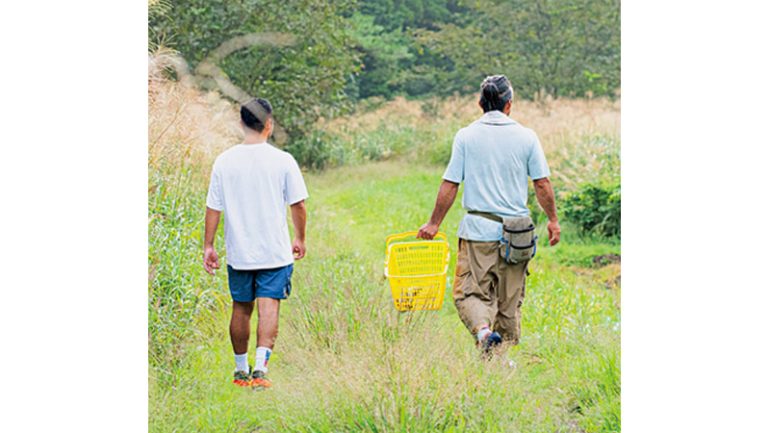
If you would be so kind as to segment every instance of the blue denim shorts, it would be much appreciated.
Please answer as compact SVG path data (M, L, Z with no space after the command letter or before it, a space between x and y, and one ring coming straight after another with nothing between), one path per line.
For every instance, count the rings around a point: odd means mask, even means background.
M229 265L227 266L228 274L229 287L231 294L233 300L239 302L251 302L260 297L278 299L286 299L289 295L291 291L291 277L293 270L293 263L283 267L269 269L247 270L238 270L233 268Z

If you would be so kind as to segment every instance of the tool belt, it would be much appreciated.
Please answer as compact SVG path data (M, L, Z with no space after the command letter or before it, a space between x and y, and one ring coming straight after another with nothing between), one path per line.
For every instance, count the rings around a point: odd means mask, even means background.
M501 256L507 263L516 264L530 260L536 255L536 243L538 238L534 233L535 227L530 216L518 217L503 217L490 213L478 211L468 211L468 214L480 216L502 224L503 228L499 251Z

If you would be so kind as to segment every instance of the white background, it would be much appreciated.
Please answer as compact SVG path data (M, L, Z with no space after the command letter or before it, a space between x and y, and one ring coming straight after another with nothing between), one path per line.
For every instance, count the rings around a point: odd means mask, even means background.
M767 62L770 14L762 2L739 0L728 2L647 0L622 4L622 184L623 191L622 424L624 432L681 432L770 431L765 410L770 386L768 248L767 224L770 70ZM44 2L3 4L0 14L2 110L0 174L3 196L0 252L4 273L0 300L2 431L144 431L147 427L147 164L147 44L145 2Z

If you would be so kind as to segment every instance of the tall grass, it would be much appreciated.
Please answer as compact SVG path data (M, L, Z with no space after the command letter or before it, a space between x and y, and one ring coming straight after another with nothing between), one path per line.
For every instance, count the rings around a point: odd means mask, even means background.
M438 313L398 314L393 308L382 273L382 240L386 234L417 227L427 215L440 171L392 161L307 177L310 188L310 255L297 265L292 298L283 305L280 336L271 363L271 375L277 386L267 394L250 394L228 386L232 360L227 333L227 309L222 309L203 330L181 344L187 349L172 386L153 387L151 425L154 431L352 431L510 431L533 432L574 431L618 431L619 372L618 288L607 288L612 276L603 274L604 269L562 266L556 254L559 250L544 249L533 266L525 301L524 335L520 346L508 352L516 368L501 362L482 363L449 300ZM598 253L617 252L617 245L593 244L594 250L575 252L588 257ZM450 214L446 229L456 226L461 213L456 207ZM226 294L219 278L201 284ZM190 258L192 268L197 265L197 254Z
M366 104L354 115L323 122L320 127L330 135L330 148L336 149L338 165L398 157L419 163L444 164L449 160L454 133L482 115L475 96L424 101L410 101L399 97L392 101ZM515 101L511 116L520 123L536 131L553 168L555 181L564 191L572 190L582 183L595 183L602 177L619 177L619 117L620 102L605 99L557 100L546 99L541 101Z
M348 157L348 166L305 176L309 189L308 257L296 264L292 297L282 305L280 332L269 372L276 386L268 392L255 393L231 387L232 357L227 328L230 301L224 271L211 278L200 268L201 246L207 177L215 154L239 141L236 109L218 98L151 74L150 115L149 291L150 389L150 431L265 432L436 432L602 432L619 431L619 265L593 264L593 256L620 253L617 240L579 236L566 222L563 243L557 248L542 248L532 266L525 299L522 343L494 362L481 362L470 336L457 317L449 291L441 311L400 314L394 310L382 272L385 235L417 228L429 215L442 171L438 154L450 143L455 130L476 115L471 104L452 111L435 110L414 102L396 101L350 119L329 121L322 126L349 155L366 154L360 143L392 150L385 161L367 162L365 156ZM606 173L615 161L594 172L602 153L583 155L617 145L616 107L607 101L557 101L546 107L521 103L519 121L538 130L555 173L575 171L570 177L582 180ZM463 211L455 205L442 228L449 234L454 256L457 239L453 234ZM559 145L571 149L559 158ZM223 255L221 234L216 244Z
M182 340L206 332L201 326L217 305L224 306L229 300L221 291L207 289L208 282L199 271L196 259L200 254L200 237L203 227L202 215L205 208L205 187L213 158L221 151L239 139L234 107L213 93L204 94L187 85L167 80L162 73L167 59L162 51L150 59L149 82L149 159L148 163L149 191L149 330L150 364L156 367L152 372L162 381L174 380L173 370L185 356Z

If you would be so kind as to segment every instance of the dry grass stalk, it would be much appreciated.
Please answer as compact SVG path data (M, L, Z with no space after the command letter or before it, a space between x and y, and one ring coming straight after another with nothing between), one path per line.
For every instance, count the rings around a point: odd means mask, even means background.
M180 167L188 165L199 165L207 173L210 164L215 156L228 147L240 141L241 135L236 106L215 92L203 92L186 82L178 82L166 78L165 72L173 60L173 54L164 50L150 56L148 76L149 80L149 126L148 135L150 168L157 169L166 166Z

